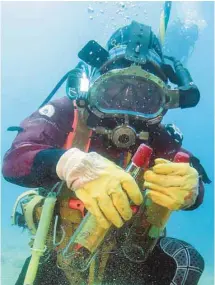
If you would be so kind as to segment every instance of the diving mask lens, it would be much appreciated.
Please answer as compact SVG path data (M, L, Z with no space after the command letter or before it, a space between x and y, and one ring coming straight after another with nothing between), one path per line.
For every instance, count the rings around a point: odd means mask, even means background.
M99 87L98 85L97 92L93 93L94 98L93 99L94 103L99 110L105 113L126 114L137 115L145 117L152 116L160 111L162 107L163 103L163 93L160 87L151 81L139 76L135 76L125 75L123 76L117 75L105 79Z

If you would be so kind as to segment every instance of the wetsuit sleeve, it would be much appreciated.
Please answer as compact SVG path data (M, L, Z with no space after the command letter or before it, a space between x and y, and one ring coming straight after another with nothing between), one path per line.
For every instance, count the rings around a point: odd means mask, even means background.
M10 149L6 153L4 157L2 172L5 179L12 183L27 187L46 187L59 181L55 168L60 156L66 151L62 149L68 134L68 133L72 131L72 126L74 115L74 111L73 102L66 97L64 97L59 99L52 101L29 116L20 125L19 132L14 140Z
M72 126L74 115L73 101L63 96L63 98L52 101L32 114L32 115L25 119L17 129L19 132L12 145L4 157L2 173L5 179L12 183L27 187L44 187L51 186L60 180L59 179L56 173L56 166L59 159L65 151L62 148L67 137L68 133L72 131ZM69 74L67 80L66 90L71 90L73 96L75 94L79 91L80 78L83 72L89 77L91 71L88 65L81 61L77 65Z

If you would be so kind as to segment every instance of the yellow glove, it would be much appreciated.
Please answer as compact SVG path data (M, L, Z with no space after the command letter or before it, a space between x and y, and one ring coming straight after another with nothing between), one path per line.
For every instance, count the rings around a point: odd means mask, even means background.
M198 196L198 172L187 163L174 163L164 159L155 159L155 165L152 169L145 172L144 175L144 188L148 190L146 190L146 197L148 197L155 203L165 207L171 210L176 210L188 208L194 204L197 196Z
M71 149L62 155L58 163L56 171L58 175L61 179L66 181L67 185L70 189L75 191L76 195L84 204L87 210L96 217L98 222L105 228L109 227L111 222L117 227L121 227L123 224L123 220L128 221L132 216L132 211L129 203L129 199L137 205L141 205L143 198L138 186L132 176L112 162L106 159L100 155L94 152L89 153L85 153L77 149Z

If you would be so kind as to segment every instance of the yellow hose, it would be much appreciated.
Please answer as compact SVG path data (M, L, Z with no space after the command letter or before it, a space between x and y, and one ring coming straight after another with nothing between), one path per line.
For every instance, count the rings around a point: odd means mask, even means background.
M166 34L165 25L165 20L164 11L161 12L160 20L159 35L160 41L162 45L164 44L165 34Z
M54 208L56 201L56 194L54 193L49 193L49 194L45 200L43 207L41 216L36 234L34 242L32 249L32 256L29 264L24 283L24 285L33 285L34 280L35 280L38 268L40 258L44 253L46 248L45 245L46 240L49 229L53 215Z
M159 32L159 36L161 44L162 46L164 43L166 32L168 25L170 15L171 11L171 1L165 1L163 9L161 13L160 20Z

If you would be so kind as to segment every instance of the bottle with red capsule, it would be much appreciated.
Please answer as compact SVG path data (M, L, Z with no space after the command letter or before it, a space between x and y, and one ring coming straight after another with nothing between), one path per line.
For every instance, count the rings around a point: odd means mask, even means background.
M122 248L124 255L131 261L137 263L141 263L145 261L154 248L158 240L162 235L171 214L170 210L153 202L147 197L139 208L138 212L133 218L132 222L132 226L130 227L129 232L125 241ZM178 152L174 158L174 162L189 162L189 155L182 152Z
M83 219L81 223L75 232L72 236L68 244L61 254L66 265L70 264L70 266L81 272L83 272L88 269L94 257L105 240L106 241L110 236L111 240L111 234L115 229L114 225L109 227L111 228L105 229L98 224L95 217L88 212ZM148 146L144 144L141 144L132 158L130 163L126 169L127 172L136 180L138 184L141 183L144 171L148 166L152 153L152 149Z

